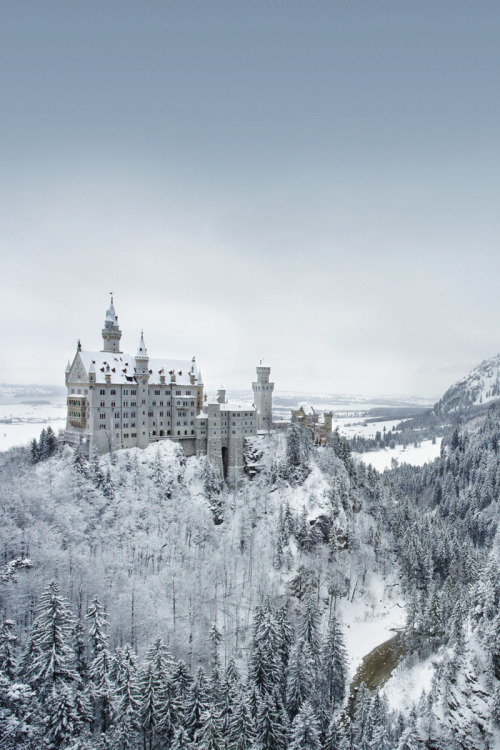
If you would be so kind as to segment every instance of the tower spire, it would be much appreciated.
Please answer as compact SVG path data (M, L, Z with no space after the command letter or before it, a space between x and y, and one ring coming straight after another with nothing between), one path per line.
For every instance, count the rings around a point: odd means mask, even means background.
M122 334L118 322L118 317L116 314L114 306L113 293L110 291L110 305L106 312L104 327L102 330L103 344L103 351L120 353L120 342Z

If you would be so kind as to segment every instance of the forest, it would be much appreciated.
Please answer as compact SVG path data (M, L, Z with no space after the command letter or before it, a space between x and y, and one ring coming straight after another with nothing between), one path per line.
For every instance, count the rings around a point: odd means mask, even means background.
M234 492L221 481L206 459L187 458L174 442L89 457L44 435L32 445L0 454L1 517L0 624L0 745L5 748L138 749L316 750L446 748L494 748L500 739L500 573L498 525L500 414L493 404L482 417L450 430L443 439L441 457L423 467L400 466L381 474L353 459L348 441L335 432L328 446L315 446L310 434L293 422L286 434L254 438L246 456L252 469ZM352 674L346 636L355 603L374 613L397 597L406 614L398 676L402 688L420 664L432 665L432 683L407 710L393 705L383 686L372 691L362 683L349 700Z

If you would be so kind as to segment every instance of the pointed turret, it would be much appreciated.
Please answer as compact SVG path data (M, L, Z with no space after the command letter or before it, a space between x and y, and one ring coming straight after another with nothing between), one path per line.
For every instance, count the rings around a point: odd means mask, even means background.
M120 342L122 334L118 324L118 317L116 314L114 307L113 295L111 293L111 299L110 306L106 312L104 327L102 330L103 344L103 350L101 351L120 353Z
M149 358L144 340L143 332L141 329L141 336L135 359L136 366L135 367L135 375L149 375Z

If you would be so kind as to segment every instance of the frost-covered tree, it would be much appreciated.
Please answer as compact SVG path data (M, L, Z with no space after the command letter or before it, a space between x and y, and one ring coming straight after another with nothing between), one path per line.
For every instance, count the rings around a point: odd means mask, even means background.
M287 722L276 691L274 694L266 694L262 696L259 706L256 722L256 727L257 745L260 750L284 750L287 746Z
M255 726L250 706L248 701L243 693L241 693L232 713L229 720L228 727L226 735L228 750L250 750L254 747L255 733Z
M289 745L289 750L320 750L320 739L319 724L314 712L312 705L309 701L305 701L302 705L292 724L291 731L291 742Z
M93 650L93 659L89 669L89 676L91 683L91 693L94 703L95 710L94 731L98 733L107 731L111 717L111 708L114 698L114 687L110 679L111 657L107 647L108 640L106 629L108 624L106 612L96 596L87 612L86 616L90 623L89 633Z
M53 580L41 596L38 609L39 613L34 625L28 647L28 655L25 659L24 669L31 683L36 686L42 695L51 693L56 694L60 686L71 682L77 677L74 668L74 654L72 646L74 619L68 607L65 599L59 595L59 588Z
M321 651L321 684L323 692L323 698L332 709L340 705L344 701L347 670L346 657L346 653L341 630L335 615L332 615L328 626L328 630Z
M209 702L208 686L204 670L200 667L189 691L185 703L185 725L189 735L193 740L202 725L202 716L208 710Z
M201 718L201 725L196 734L195 742L198 750L223 750L225 743L222 730L222 724L220 716L214 705L210 704L208 708L203 714Z
M0 668L9 680L14 680L17 672L16 647L17 643L17 636L15 632L15 625L14 620L6 619L0 629Z
M291 650L288 668L286 697L287 701L287 708L292 718L298 713L303 702L312 698L315 689L316 679L316 663L309 642L299 639L294 645Z

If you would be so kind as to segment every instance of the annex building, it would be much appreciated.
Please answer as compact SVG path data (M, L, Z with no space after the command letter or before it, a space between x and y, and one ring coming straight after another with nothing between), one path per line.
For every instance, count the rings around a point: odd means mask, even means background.
M102 331L102 349L98 351L84 350L79 342L72 363L68 362L65 375L67 391L67 420L65 434L65 442L84 446L89 453L95 449L100 452L133 447L145 448L151 443L167 439L179 442L187 456L206 455L228 481L233 484L244 470L244 447L247 438L257 435L258 431L272 429L272 396L274 384L269 382L270 367L260 364L257 368L257 380L253 383L254 405L227 402L225 390L221 386L214 401L206 399L201 372L194 357L190 360L149 358L142 331L135 356L122 352L120 346L122 336L112 297Z

